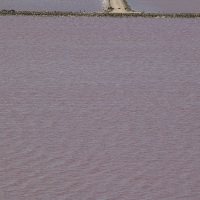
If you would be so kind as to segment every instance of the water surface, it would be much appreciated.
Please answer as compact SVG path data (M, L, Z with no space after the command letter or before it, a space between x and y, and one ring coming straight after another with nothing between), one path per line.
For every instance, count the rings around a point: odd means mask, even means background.
M29 10L46 10L55 11L53 10L62 11L87 11L91 12L98 11L102 11L102 4L103 0L0 0L0 10L2 9ZM200 10L200 1L198 0L128 0L128 1L132 8L133 9L137 11L154 12L197 12L197 14Z
M84 199L113 200L119 199L128 200L163 200L200 200L200 194L200 83L199 52L200 40L199 36L200 28L200 19L157 19L131 18L125 19L62 17L44 17L0 16L0 175L1 179L0 190L0 199L13 200L40 200L44 199L53 200L80 200Z

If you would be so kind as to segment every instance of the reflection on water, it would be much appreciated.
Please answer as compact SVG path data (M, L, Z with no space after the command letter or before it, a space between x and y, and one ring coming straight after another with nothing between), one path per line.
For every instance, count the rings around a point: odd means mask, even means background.
M200 90L199 47L200 43L199 32L200 19L128 19L53 17L17 17L7 16L0 18L0 113L0 154L1 158L0 169L1 176L0 199L13 200L33 200L38 199L59 200L88 199L114 200L118 199L131 200L162 200L200 200L199 190L200 182L200 142L199 138L200 110Z

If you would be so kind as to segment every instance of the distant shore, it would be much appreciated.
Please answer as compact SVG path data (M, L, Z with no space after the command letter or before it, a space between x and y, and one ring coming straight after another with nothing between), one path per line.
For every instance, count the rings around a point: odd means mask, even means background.
M51 11L25 11L5 10L1 10L0 12L0 16L14 15L17 16L19 15L24 16L73 16L80 17L78 16L93 17L135 17L154 18L195 18L200 17L200 13L155 13L135 12L122 13L102 12L71 12Z

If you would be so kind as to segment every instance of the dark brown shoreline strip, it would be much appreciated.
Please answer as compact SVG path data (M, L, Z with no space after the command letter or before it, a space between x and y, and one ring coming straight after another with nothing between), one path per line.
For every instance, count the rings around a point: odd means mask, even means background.
M94 12L70 12L50 11L23 11L7 10L3 10L1 11L0 12L0 16L12 15L31 16L74 16L81 17L79 16L92 17L135 17L154 18L195 18L200 17L200 13L147 13L143 12L139 13L114 13L104 12L100 13Z

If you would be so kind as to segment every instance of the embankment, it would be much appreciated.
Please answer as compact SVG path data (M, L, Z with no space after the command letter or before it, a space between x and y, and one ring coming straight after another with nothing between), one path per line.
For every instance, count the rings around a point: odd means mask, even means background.
M70 12L50 11L24 11L6 10L2 10L0 13L1 16L12 15L17 16L21 15L22 16L74 16L78 17L82 16L89 17L135 17L154 18L195 18L200 17L200 13L155 13L135 12L122 13L102 12Z
M116 13L127 13L132 11L131 8L126 0L104 0L104 10L109 12Z

